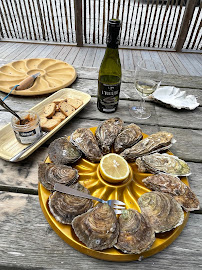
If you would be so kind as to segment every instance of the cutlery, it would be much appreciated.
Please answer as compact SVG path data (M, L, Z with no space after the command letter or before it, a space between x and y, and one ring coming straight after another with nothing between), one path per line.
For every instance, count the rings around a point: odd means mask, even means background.
M106 203L113 208L116 214L120 214L123 212L121 211L125 209L125 203L121 202L123 201L115 200L108 200L106 201L104 200L90 195L79 191L75 189L73 189L67 186L57 183L54 185L54 189L57 191L71 195L75 196L80 197L86 198L98 201L102 203Z

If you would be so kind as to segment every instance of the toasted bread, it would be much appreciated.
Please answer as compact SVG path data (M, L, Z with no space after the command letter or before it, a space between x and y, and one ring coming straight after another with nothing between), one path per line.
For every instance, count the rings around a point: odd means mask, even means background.
M76 99L72 98L67 98L67 103L76 109L77 109L84 103L80 100L75 98Z
M59 105L60 111L67 116L70 116L75 110L75 108L70 105L66 102L61 102Z
M56 118L61 119L61 121L65 119L66 118L66 114L65 116L62 112L56 112L52 117L52 119L58 119Z
M56 105L55 103L51 103L47 104L44 108L44 112L43 115L47 117L47 118L51 118L55 113Z
M42 130L45 131L50 131L54 129L59 123L60 125L61 120L57 118L58 119L47 119L47 122L42 125L41 126Z

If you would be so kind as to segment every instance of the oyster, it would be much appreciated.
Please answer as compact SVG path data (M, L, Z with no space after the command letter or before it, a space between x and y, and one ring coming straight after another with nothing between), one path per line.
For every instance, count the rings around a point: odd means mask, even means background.
M198 198L196 196L190 188L181 181L178 177L170 175L164 174L156 174L143 179L143 184L144 182L145 186L153 190L168 193L172 195L173 195L174 199L182 206L185 211L189 211L198 210L200 207Z
M50 195L49 200L48 202L50 211L57 221L64 224L71 224L72 220L77 216L86 212L93 207L93 203L92 200L84 198L78 197L77 197L56 191ZM71 187L88 194L90 194L89 190L84 187L79 183L75 183L77 184L71 186Z
M102 154L100 150L97 142L95 137L91 131L90 129L84 128L78 128L73 132L71 136L70 141L81 150L86 157L88 159L93 162L98 162L101 160L102 156Z
M104 203L104 204L100 203L95 207L91 209L87 212L73 219L72 224L75 233L79 239L81 241L88 247L95 250L101 250L113 247L116 244L119 232L119 225L114 211L108 204Z
M139 142L132 147L124 150L121 154L121 156L125 158L126 160L131 162L135 161L135 159L141 156L151 153L158 152L164 150L165 150L171 147L173 142L174 142L173 135L170 133L163 131L162 131L151 135L144 139Z
M68 141L67 137L62 137L57 139L56 139L52 142L50 144L48 148L48 153L49 157L53 163L58 164L70 164L75 162L79 159L81 158L82 154L72 143Z
M186 97L186 93L185 91L181 91L180 89L173 86L163 86L165 87L160 87L152 94L151 98L154 99L154 100L167 105L167 106L175 108L180 109L184 108L185 109L193 110L200 105L197 101L196 97L193 95L187 95Z
M183 223L184 217L184 213L180 205L170 194L154 191L152 192L145 193L138 199L138 203L141 209L142 214L147 216L151 225L156 233L164 232L169 231L174 228L175 228Z
M114 142L114 149L116 153L120 153L121 152L127 148L131 147L136 144L136 143L142 139L142 132L140 128L140 127L135 124L132 123L132 124L125 126L121 132L119 133Z
M116 117L115 118L111 118L101 123L96 130L95 136L96 136L99 146L103 154L108 154L113 143L117 136L121 131L123 127L123 122L120 118Z
M142 215L142 214L137 211L133 209L123 210L123 213L119 216L120 231L117 244L115 244L115 248L119 249L125 253L138 254L139 254L149 249L152 245L155 240L155 235L153 227L152 228L147 218L147 217Z
M190 169L187 163L183 160L182 160L175 156L164 153L164 154L155 153L153 154L141 157L136 160L136 163L140 172L148 172L157 173L162 172L173 175L178 176L187 176L191 174Z
M65 165L57 165L50 163L40 163L38 167L38 179L41 184L47 189L51 191L52 190L54 190L54 187L55 183L59 183L67 185L71 185L77 182L78 176L79 178L78 172L77 170L69 166Z

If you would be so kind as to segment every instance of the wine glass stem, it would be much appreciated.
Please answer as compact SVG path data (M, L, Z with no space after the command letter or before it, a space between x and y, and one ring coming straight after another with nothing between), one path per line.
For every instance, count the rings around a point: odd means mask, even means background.
M144 111L145 109L145 99L143 98L141 98L140 102L140 106L141 114L141 116Z

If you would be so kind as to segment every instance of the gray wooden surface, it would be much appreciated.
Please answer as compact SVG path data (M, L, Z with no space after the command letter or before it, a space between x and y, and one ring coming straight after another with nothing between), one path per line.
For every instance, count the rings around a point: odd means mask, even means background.
M163 129L172 132L177 141L170 149L174 154L187 161L191 168L192 173L189 179L190 185L202 204L202 126L201 105L193 111L170 109L150 101L146 102L146 106L149 106L152 112L152 118L145 120L136 120L129 115L128 109L133 103L138 104L139 98L133 89L132 78L132 73L128 71L123 71L123 80L119 105L117 112L110 114L105 114L98 111L96 107L97 79L98 68L85 68L77 67L78 78L70 87L91 94L92 98L89 104L75 117L42 146L26 159L18 163L11 163L0 159L0 269L78 269L100 270L109 268L118 270L135 268L142 269L176 269L197 270L202 268L202 258L201 254L202 242L202 210L191 213L187 224L178 238L166 249L140 262L136 261L125 263L101 261L83 254L75 250L63 241L50 227L41 210L37 193L38 185L37 170L38 162L43 161L47 155L47 148L51 141L64 135L70 135L76 128L97 126L102 120L116 116L121 117L125 123L137 123L142 129L144 133L151 134ZM198 101L202 104L202 78L177 75L168 75L162 83L177 86L198 97ZM46 96L23 97L17 96L10 96L5 102L16 110L28 109L43 100ZM0 107L0 128L10 121L10 114ZM1 93L2 98L7 94Z
M53 58L61 60L67 62L73 66L82 67L99 67L101 63L105 50L105 48L89 47L80 47L60 45L36 44L23 43L11 42L6 42L0 41L0 58L8 60L9 62L27 58ZM164 68L164 71L170 74L183 75L198 76L202 76L202 57L201 53L178 53L174 52L154 51L123 49L119 49L120 58L122 67L122 69L127 70L134 70L138 62L143 59L149 61L152 59L156 61L161 62Z

